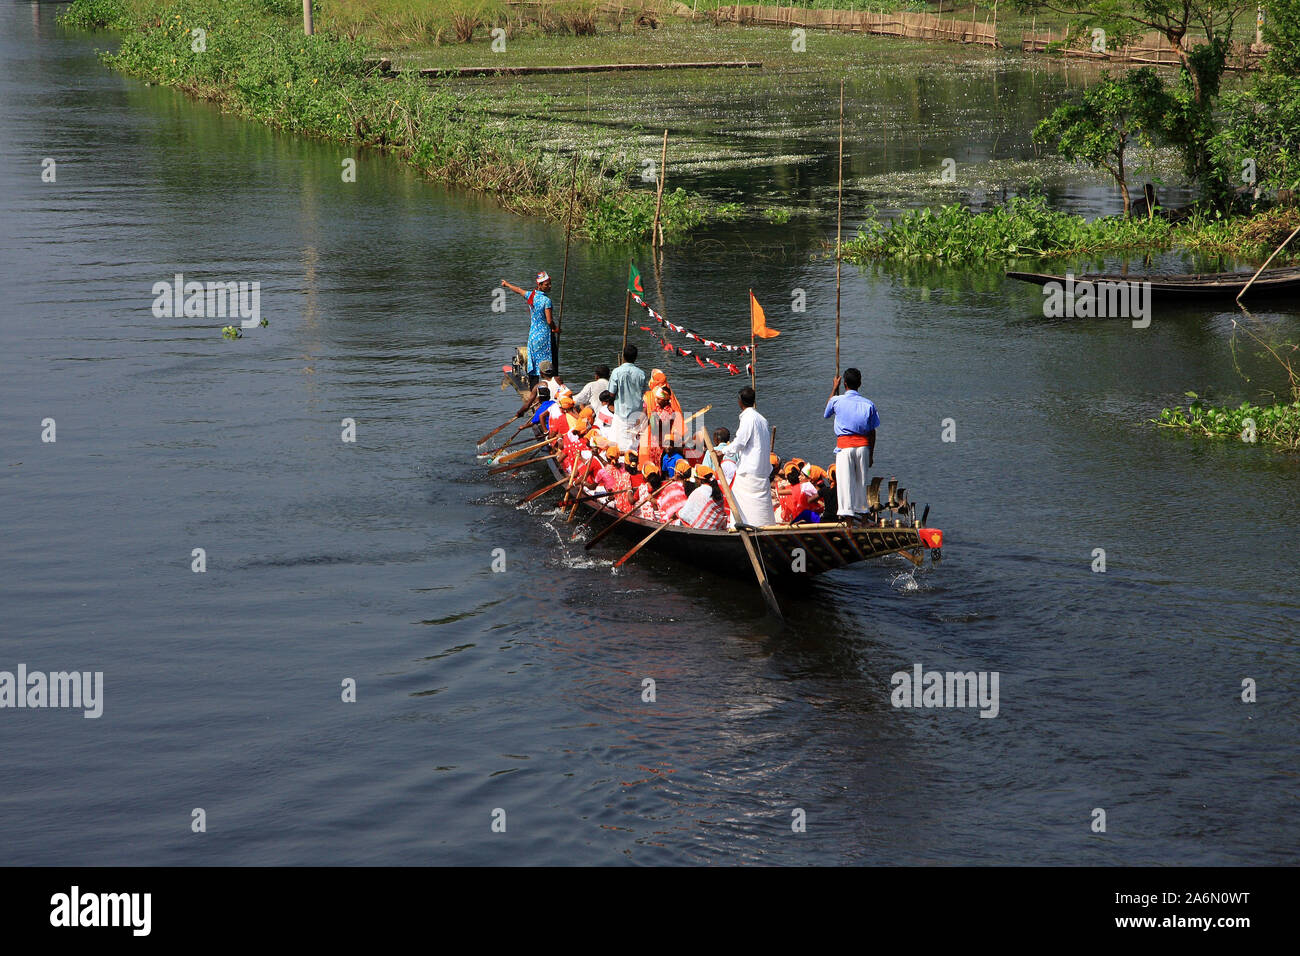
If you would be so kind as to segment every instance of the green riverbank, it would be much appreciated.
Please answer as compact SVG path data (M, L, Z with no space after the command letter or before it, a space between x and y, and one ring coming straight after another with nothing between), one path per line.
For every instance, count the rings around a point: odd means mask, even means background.
M113 68L218 104L224 110L292 132L393 153L432 179L490 194L508 211L566 222L572 197L574 234L602 241L635 241L649 238L656 205L653 180L644 181L632 158L637 152L609 142L564 154L546 150L547 128L524 117L503 116L472 89L439 87L411 75L384 78L373 69L378 53L366 39L302 33L301 4L293 0L74 0L63 19L72 26L116 29L121 40L118 50L104 57ZM677 188L665 191L661 213L665 237L671 242L712 220L734 217L735 209Z

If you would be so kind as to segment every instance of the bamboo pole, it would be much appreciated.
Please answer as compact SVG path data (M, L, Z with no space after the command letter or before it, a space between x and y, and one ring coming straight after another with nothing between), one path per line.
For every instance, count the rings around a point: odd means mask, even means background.
M1238 295L1235 299L1238 303L1254 283L1259 276L1282 250L1287 245L1300 233L1300 226L1296 229L1274 251Z
M763 566L760 555L750 533L742 523L744 517L732 490L725 478L720 457L706 431L704 435L706 448L712 460L715 473L719 476L718 483L730 507L737 531L745 547L767 608L773 617L780 622L784 620L782 613Z
M751 388L756 392L756 348L754 330L754 318L753 313L754 299L751 287L749 291L749 296L751 335L751 359L750 363L751 381Z
M304 33L309 36L314 34L313 15L313 0L303 0L303 13Z
M661 159L657 177L657 192L655 216L652 228L652 247L656 245L662 245L662 231L660 224L661 205L666 171L666 153L668 137L668 130L664 129Z
M625 296L625 312L622 342L619 353L616 359L615 366L616 367L623 362L623 353L627 345L627 340L631 295L631 290L627 289Z
M840 372L840 320L841 316L842 214L843 174L844 99L844 81L842 78L840 89L839 141L837 215L836 268L836 318L834 375L838 376Z
M566 226L566 240L559 305L556 314L552 345L552 365L555 373L560 372L560 354L559 350L562 322L572 226L572 219L574 203L576 198L576 176L578 157L575 152L573 159L571 191Z

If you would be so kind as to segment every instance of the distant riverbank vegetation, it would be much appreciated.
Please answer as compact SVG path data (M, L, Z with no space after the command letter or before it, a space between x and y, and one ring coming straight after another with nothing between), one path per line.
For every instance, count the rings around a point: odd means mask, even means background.
M875 260L926 261L956 265L1036 259L1092 257L1109 253L1150 252L1173 249L1246 258L1266 256L1300 224L1300 208L1275 207L1249 215L1227 215L1210 207L1195 209L1186 219L1175 222L1158 215L1139 217L1117 216L1088 220L1079 215L1050 209L1042 196L1012 197L1006 204L981 213L959 204L908 211L890 221L870 215L856 236L842 244L845 261L860 262ZM1274 262L1285 261L1285 253Z
M301 0L74 0L64 15L65 24L120 31L120 47L104 58L114 68L213 102L228 111L290 131L389 152L406 160L429 178L487 193L511 211L566 222L572 195L574 234L600 241L626 242L649 239L656 207L653 183L642 187L637 153L606 143L600 148L576 148L578 162L545 148L546 125L490 110L477 93L434 85L411 72L388 77L377 72L377 56L368 39L321 30L310 36L303 35ZM680 189L665 189L660 219L666 241L678 240L710 220L734 218L735 207L709 201ZM327 22L330 3L319 3Z
M928 258L957 263L991 257L1002 260L1174 248L1234 255L1241 258L1265 257L1300 221L1295 204L1300 182L1300 0L1263 0L1267 13L1264 37L1272 45L1261 70L1244 89L1223 91L1230 37L1256 9L1255 0L1119 0L1102 6L1087 0L1016 0L1022 11L1040 10L1071 15L1079 31L1095 30L1115 44L1149 27L1166 36L1180 58L1179 67L1161 72L1149 67L1106 75L1051 112L1034 130L1035 141L1066 159L1110 174L1121 194L1124 215L1091 221L1053 211L1030 197L981 214L957 207L906 213L890 223L871 219L844 250L851 260ZM1188 180L1200 190L1200 201L1188 209L1169 211L1132 200L1133 151L1160 145L1176 149ZM1204 36L1184 46L1181 41L1194 29ZM1297 258L1294 252L1278 257L1279 264Z

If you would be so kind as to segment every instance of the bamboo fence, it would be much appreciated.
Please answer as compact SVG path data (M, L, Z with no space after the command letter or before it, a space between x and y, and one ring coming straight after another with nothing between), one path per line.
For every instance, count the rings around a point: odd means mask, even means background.
M1027 33L1022 34L1021 51L1031 53L1054 52L1066 57L1116 63L1162 66L1179 66L1182 61L1163 34L1154 31L1144 34L1134 42L1100 52L1093 50L1090 35L1076 31L1072 34L1065 30ZM1243 44L1233 40L1227 60L1227 69L1240 71L1258 69L1268 49L1267 45ZM1189 49L1199 42L1205 42L1203 37L1183 37L1183 49Z
M718 21L790 28L812 28L926 40L940 40L996 47L1001 47L994 24L958 17L945 18L929 13L896 12L887 13L825 9L812 9L746 4L718 8L714 16Z

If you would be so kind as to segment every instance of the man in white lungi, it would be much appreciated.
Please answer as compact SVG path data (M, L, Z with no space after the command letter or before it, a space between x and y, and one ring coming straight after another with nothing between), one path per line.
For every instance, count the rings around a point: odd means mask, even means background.
M854 367L844 370L843 381L846 391L842 396L837 394L841 379L837 377L834 383L834 389L824 412L824 418L835 417L834 430L837 444L836 457L836 489L838 500L838 516L845 520L865 518L869 512L867 494L869 469L874 463L874 451L880 418L874 403L859 394L858 390L861 386L861 372Z
M748 386L740 389L739 400L741 410L737 431L727 450L736 459L737 471L732 487L740 513L736 518L736 523L759 527L776 523L772 503L770 480L771 429L767 420L754 407L756 397L754 389Z

